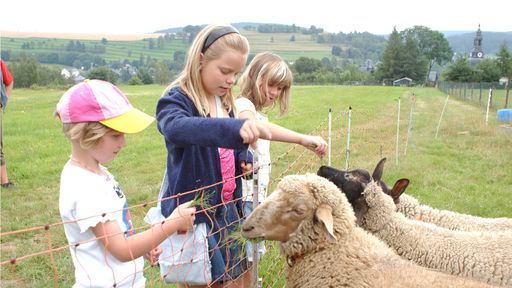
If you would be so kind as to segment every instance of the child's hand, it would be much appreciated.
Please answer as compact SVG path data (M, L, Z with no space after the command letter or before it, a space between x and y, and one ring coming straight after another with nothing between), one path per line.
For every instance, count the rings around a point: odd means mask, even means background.
M144 256L150 263L150 264L152 267L158 264L158 258L159 256L162 252L162 250L160 246L158 246L156 247L144 255Z
M322 137L318 136L305 135L302 145L307 148L313 151L317 154L317 156L321 157L325 155L326 151L328 145Z
M167 219L171 221L176 224L176 230L188 230L192 227L195 220L195 216L196 208L194 207L190 207L190 204L194 201L189 201L178 206Z
M246 120L240 129L240 135L243 140L243 143L247 144L251 144L252 147L255 148L255 144L259 137L264 139L271 140L271 134L270 130L267 125L256 120Z
M252 173L250 172L253 170L253 166L252 163L244 161L241 161L241 168L243 173L247 175L244 177L248 178Z

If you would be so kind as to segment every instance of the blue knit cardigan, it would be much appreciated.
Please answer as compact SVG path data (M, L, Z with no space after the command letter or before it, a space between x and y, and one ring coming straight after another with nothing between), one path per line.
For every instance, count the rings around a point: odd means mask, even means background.
M164 137L167 150L167 173L169 184L167 191L163 195L164 199L171 196L180 195L161 202L161 211L163 216L168 217L178 204L193 200L197 193L203 193L209 202L207 207L214 207L222 202L222 184L202 189L194 193L179 194L214 184L222 181L218 147L235 149L235 175L241 175L242 171L240 165L241 161L252 162L252 156L248 151L248 145L244 144L239 132L246 119L235 119L232 110L229 114L230 118L214 118L201 116L194 104L181 88L173 87L158 101L156 109L157 126L160 132ZM242 191L241 180L239 176L236 180L236 187L233 198L236 202L238 210L242 211L241 203ZM212 212L196 213L196 223L210 221L206 213L213 217Z

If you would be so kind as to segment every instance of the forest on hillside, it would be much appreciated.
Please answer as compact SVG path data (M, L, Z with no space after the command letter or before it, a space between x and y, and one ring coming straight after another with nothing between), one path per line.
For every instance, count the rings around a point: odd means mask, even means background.
M341 84L348 83L367 84L391 83L395 80L406 77L416 84L426 84L432 70L439 76L445 67L459 58L466 58L472 48L475 33L456 34L452 32L447 38L440 31L432 31L428 27L416 26L400 31L393 30L389 35L375 35L367 32L327 33L320 27L312 26L308 28L293 25L250 23L233 23L251 43L251 52L248 63L257 52L272 51L282 56L289 64L294 74L294 82L306 84ZM161 33L158 37L132 41L112 41L106 38L96 40L2 37L1 58L9 63L17 76L17 84L27 88L33 85L62 85L79 81L85 77L132 84L167 83L183 69L188 47L203 26L188 25L184 27L157 31ZM466 79L481 81L485 78L499 79L501 71L495 59L504 44L512 48L512 33L482 32L484 50L486 58L481 67L471 67L471 63L461 63ZM459 78L459 68L450 80Z

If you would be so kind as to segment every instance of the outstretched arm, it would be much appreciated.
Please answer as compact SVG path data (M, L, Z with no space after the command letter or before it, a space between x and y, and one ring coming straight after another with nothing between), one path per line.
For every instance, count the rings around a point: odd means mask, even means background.
M275 124L268 122L261 122L266 125L271 134L271 138L266 138L262 136L261 138L269 140L283 142L299 144L316 153L320 157L326 154L327 144L323 138L318 136L314 136L302 134ZM239 113L239 118L252 120L256 120L254 113L248 110L244 110Z
M92 229L94 233L100 240L108 251L119 260L124 262L139 258L157 247L163 241L172 234L179 230L187 230L193 225L195 218L195 207L189 207L192 202L187 202L177 207L169 217L164 222L154 225L149 229L141 233L136 234L126 238L118 225L117 221L108 221L104 223L99 223Z
M319 136L308 135L296 132L273 123L267 123L267 124L272 135L272 139L270 140L291 143L299 144L312 151L316 153L319 157L324 156L327 148L327 144L323 138Z

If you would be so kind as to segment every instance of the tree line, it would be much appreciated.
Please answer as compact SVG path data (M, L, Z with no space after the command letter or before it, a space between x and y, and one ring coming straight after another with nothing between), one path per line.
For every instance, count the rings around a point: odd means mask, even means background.
M317 41L333 44L330 57L319 59L303 57L289 63L294 75L294 81L298 84L338 84L355 83L388 84L397 79L407 77L413 80L415 84L427 83L429 72L435 67L443 67L445 72L440 76L445 81L467 81L476 82L481 81L496 82L502 77L510 77L512 68L511 57L505 42L501 47L496 59L485 59L475 64L464 56L453 57L453 52L443 34L422 26L415 26L399 32L394 28L388 39L368 33L316 33ZM172 59L160 60L141 54L139 59L130 61L126 59L107 62L98 54L80 52L91 50L81 41L69 41L65 52L46 52L33 55L22 53L18 55L9 55L8 51L2 51L2 58L10 61L11 70L17 79L16 85L20 87L63 85L72 82L60 75L60 69L50 66L41 65L41 63L53 63L80 68L85 78L94 78L106 80L114 83L119 82L133 84L168 84L183 68L186 56L185 51L174 51ZM167 33L156 40L148 41L148 46L163 47L166 41L172 41L178 38L182 41L191 41L202 26L186 26L180 34ZM261 25L263 30L276 31L299 29L293 25ZM108 40L104 38L98 46L108 46ZM308 31L316 31L313 25ZM249 55L249 62L254 55Z

